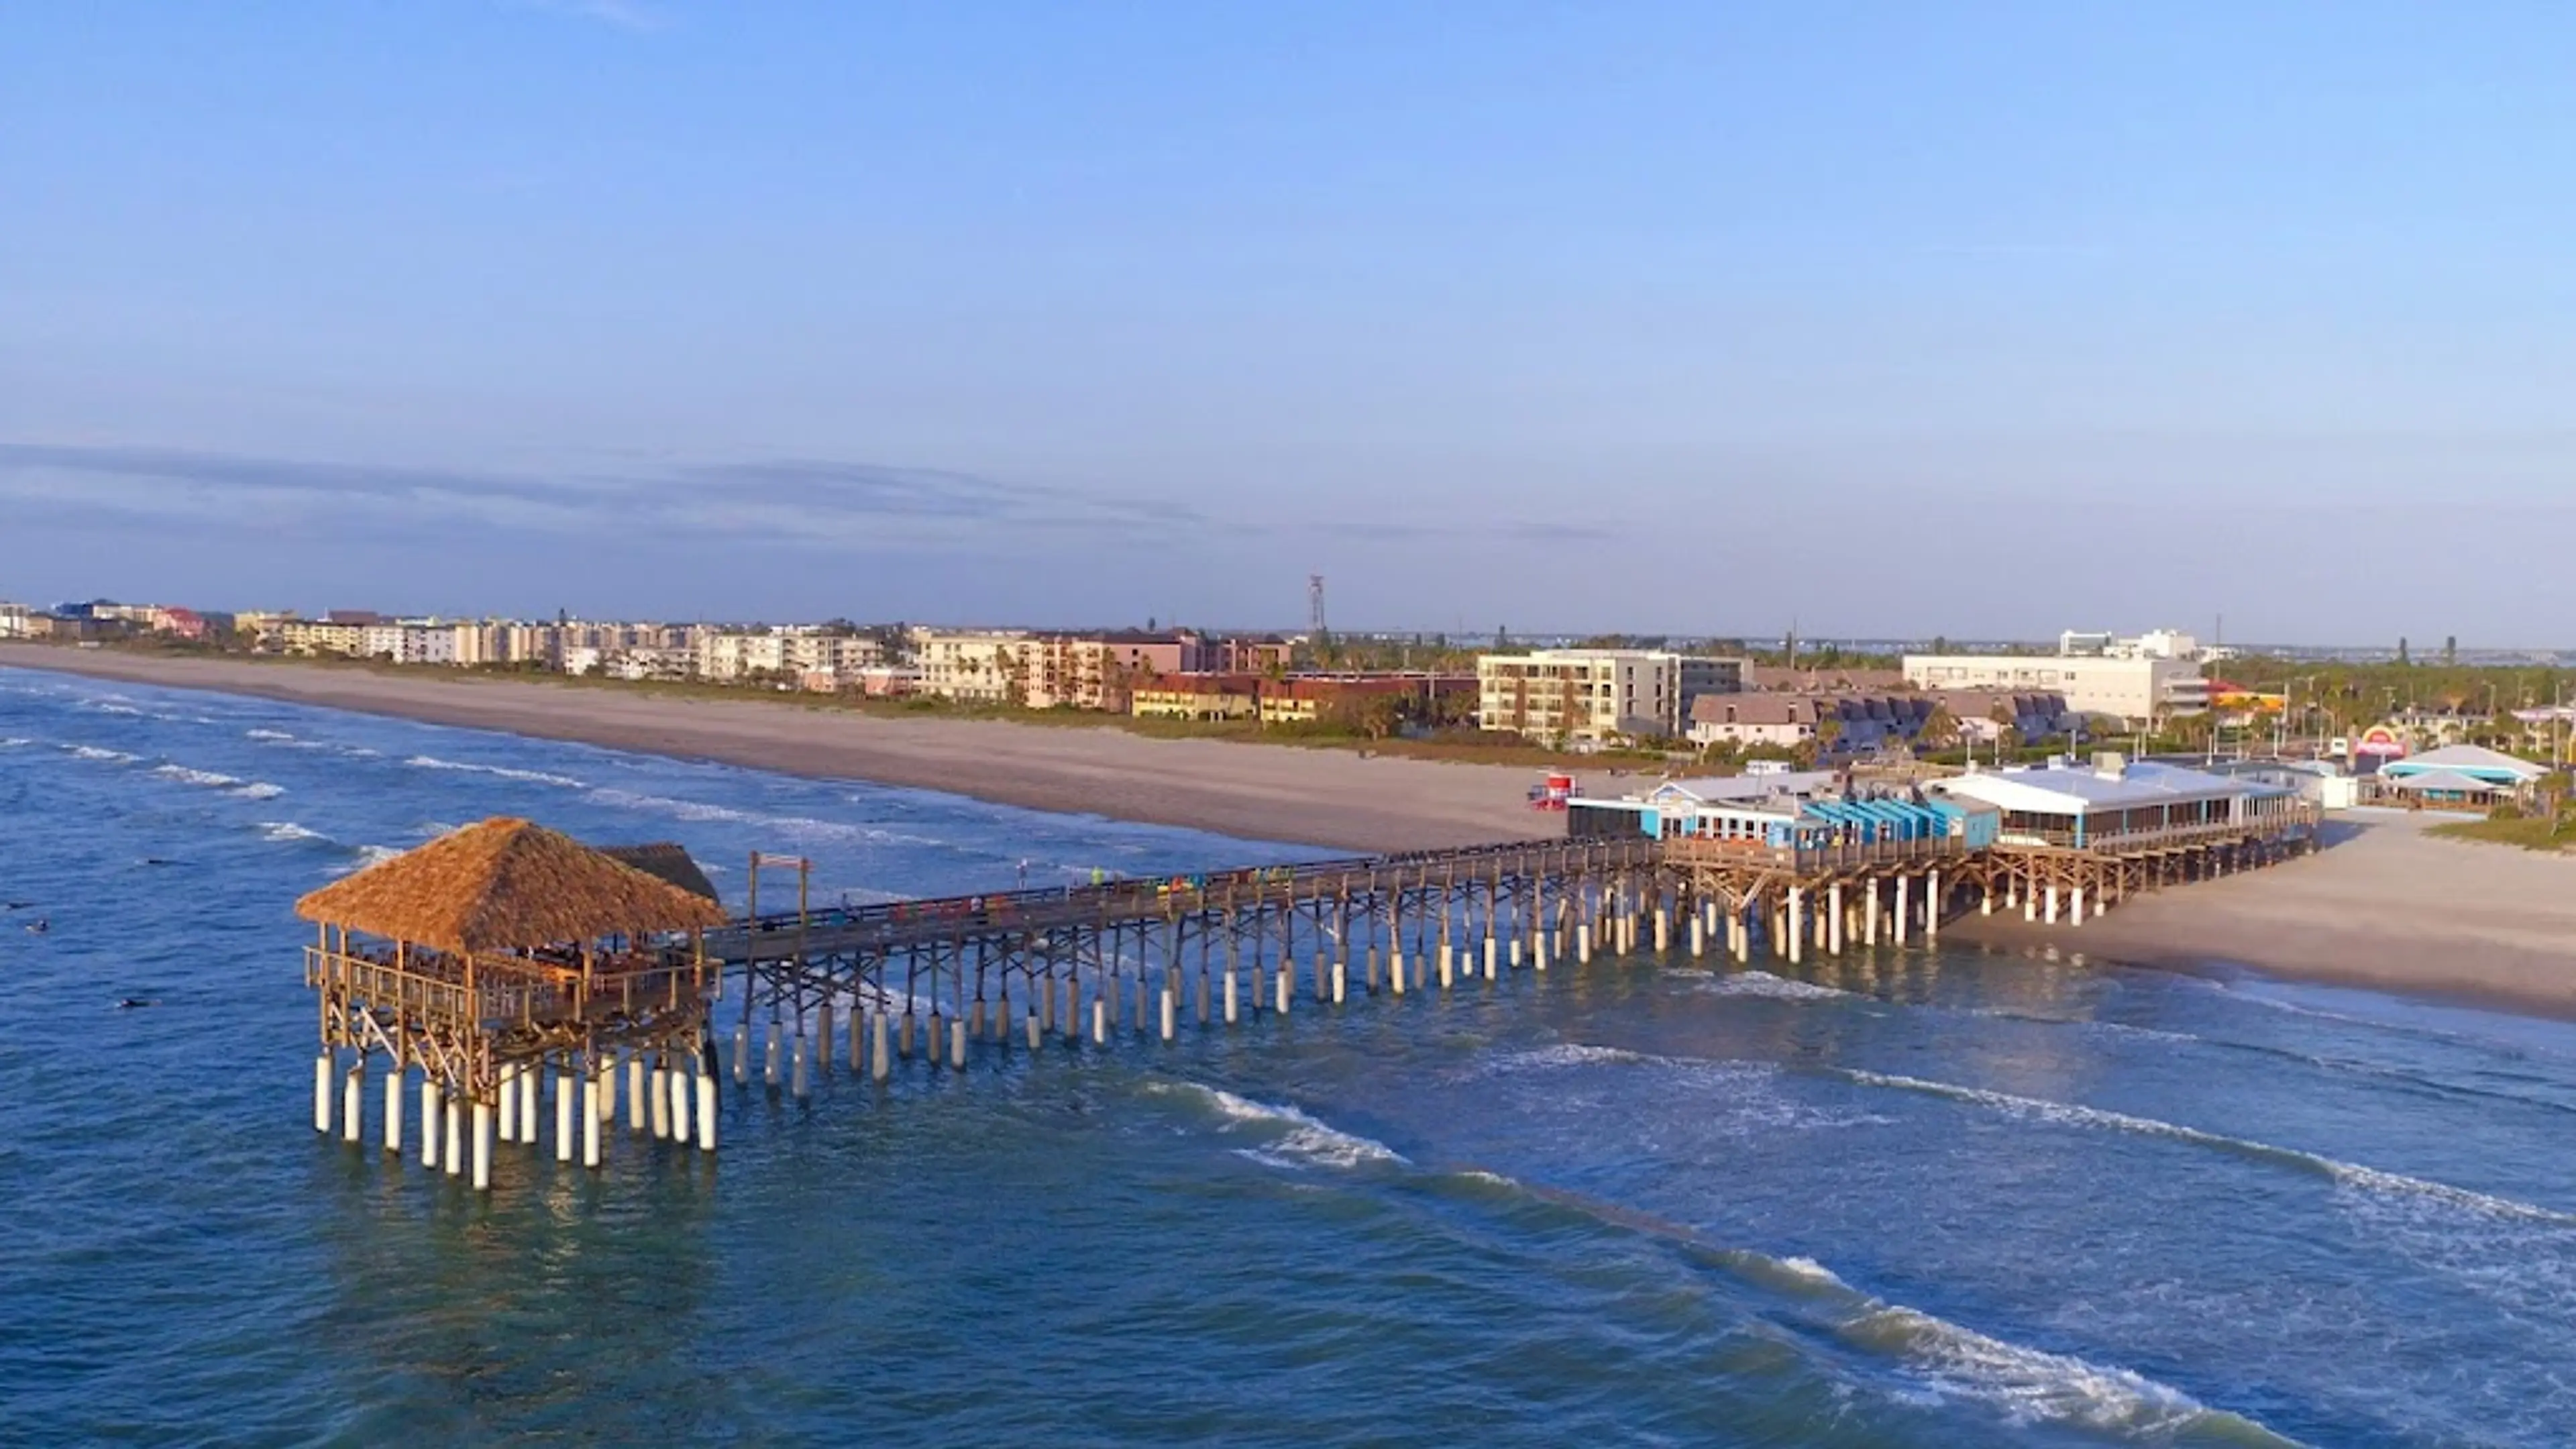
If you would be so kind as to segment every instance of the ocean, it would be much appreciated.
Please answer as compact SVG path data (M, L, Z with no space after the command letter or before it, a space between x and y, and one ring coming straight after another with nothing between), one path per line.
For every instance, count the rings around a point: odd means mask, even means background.
M574 1442L1543 1445L2565 1445L2576 1423L2576 1027L2223 971L2192 975L1948 948L1743 971L1634 958L1202 1033L864 1084L840 1065L806 1106L726 1084L716 1158L616 1136L597 1176L504 1144L489 1198L311 1130L314 1005L300 984L298 894L460 822L519 813L599 843L681 840L737 903L751 849L812 855L819 899L876 900L1043 883L1299 858L1296 848L242 699L0 671L0 1442L203 1444Z

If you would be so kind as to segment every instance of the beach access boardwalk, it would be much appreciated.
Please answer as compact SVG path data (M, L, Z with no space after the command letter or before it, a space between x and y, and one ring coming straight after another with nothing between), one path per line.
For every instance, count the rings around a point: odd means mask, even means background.
M2317 811L2295 804L2240 823L2142 828L2066 844L2031 835L1972 846L1962 835L1772 846L1756 840L1604 834L850 907L806 904L809 862L770 854L751 858L752 911L726 919L685 856L664 846L600 853L520 820L485 821L359 873L298 903L320 932L305 961L324 1024L315 1080L315 1128L360 1143L370 1062L386 1072L380 1135L386 1153L403 1154L405 1082L418 1076L421 1163L488 1186L493 1141L539 1147L541 1091L552 1081L555 1158L598 1168L621 1102L634 1137L715 1151L721 1077L805 1099L836 1060L880 1083L911 1064L960 1072L980 1058L1145 1040L1256 1019L1588 965L1597 953L1783 958L1935 941L1945 918L2017 908L2027 919L2080 923L2134 892L2256 867L2314 847ZM758 882L785 869L798 881L796 910L759 912Z

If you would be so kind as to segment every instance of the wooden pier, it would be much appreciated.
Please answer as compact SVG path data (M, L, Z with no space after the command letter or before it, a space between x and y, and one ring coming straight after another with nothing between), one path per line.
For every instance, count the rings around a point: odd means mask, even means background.
M383 1147L403 1152L403 1082L419 1073L422 1164L487 1185L492 1139L538 1148L541 1085L552 1080L554 1157L598 1168L623 1081L631 1134L714 1151L720 1073L801 1099L835 1063L883 1082L905 1062L961 1071L979 1056L1174 1038L1182 1031L1342 1007L1357 998L1432 993L1590 963L1596 953L1782 958L1934 941L1945 918L2004 909L2075 926L2132 893L2265 864L2314 847L2316 810L2293 804L2240 824L2143 831L2072 845L2027 837L1972 849L1957 837L1782 848L1747 840L1626 836L1539 841L821 910L806 905L803 861L755 855L751 879L784 863L799 873L798 909L726 920L709 899L521 821L485 821L314 894L298 908L322 927L305 969L322 1007L314 1123L358 1143L370 1061L385 1071Z

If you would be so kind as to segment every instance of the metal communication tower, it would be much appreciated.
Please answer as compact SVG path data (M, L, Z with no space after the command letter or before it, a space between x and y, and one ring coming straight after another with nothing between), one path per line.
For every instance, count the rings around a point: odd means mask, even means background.
M1325 577L1320 574L1309 574L1310 633L1319 639L1328 633L1325 603Z

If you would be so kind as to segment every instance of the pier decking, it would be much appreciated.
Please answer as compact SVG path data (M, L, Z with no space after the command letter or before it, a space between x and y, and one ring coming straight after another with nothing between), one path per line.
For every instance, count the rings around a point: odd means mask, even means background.
M1183 1028L1221 1025L1588 964L1597 952L1804 958L1927 938L1958 913L2018 909L2029 919L2078 924L2131 893L2268 863L2314 846L2317 810L2293 800L2235 820L2096 833L2080 845L2035 835L1858 838L1791 832L1781 839L1599 835L861 906L796 910L716 922L703 899L605 858L580 862L549 845L551 869L580 875L615 904L523 922L498 945L348 906L454 835L307 898L305 912L324 924L305 971L322 1004L322 1053L316 1064L315 1127L357 1143L369 1060L387 1065L383 1147L403 1152L403 1079L420 1073L422 1162L488 1184L492 1139L537 1146L541 1083L553 1079L555 1157L600 1166L602 1129L616 1118L621 1062L631 1132L713 1152L720 1071L802 1099L836 1059L880 1082L909 1060L961 1071L977 1056L1128 1039L1172 1041ZM460 886L485 897L531 891L485 872ZM441 920L482 909L472 900L425 913Z

